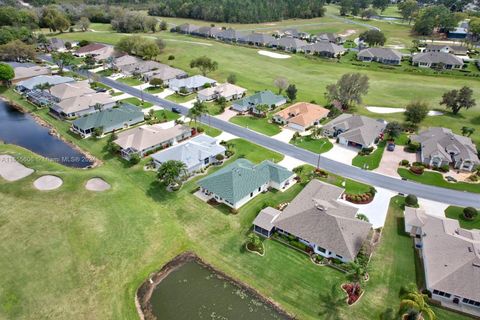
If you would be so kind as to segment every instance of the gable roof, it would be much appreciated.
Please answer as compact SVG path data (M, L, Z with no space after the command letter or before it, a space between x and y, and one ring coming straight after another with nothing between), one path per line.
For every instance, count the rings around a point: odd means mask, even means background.
M304 102L298 102L280 111L275 114L286 120L290 123L293 123L302 126L307 126L314 122L323 118L327 117L330 111L327 109L315 104Z
M235 41L245 36L245 34L239 31L230 28L222 31L217 34L217 38L230 40L234 40Z
M450 129L439 127L432 127L427 130L421 132L417 135L412 135L411 140L421 143L423 156L426 157L430 157L434 156L439 157L449 162L454 161L471 160L480 165L480 160L478 157L476 147L471 138L455 134Z
M52 75L39 75L41 76L36 76L27 80L22 81L17 84L17 86L21 86L29 90L33 90L37 85L48 83L50 85L57 85L57 84L73 82L75 81L74 79L70 77L65 77L56 75L50 76Z
M282 101L287 100L282 95L276 95L267 89L266 91L262 91L254 94L255 95L250 96L234 101L234 104L241 107L249 109L256 106L265 104L269 106L274 105Z
M394 60L401 60L402 58L402 54L398 51L393 49L387 48L382 48L372 47L374 48L369 48L361 50L358 54L359 57L369 57L373 58L374 57L383 59Z
M95 93L91 94L87 94L79 96L75 96L67 99L64 99L55 105L60 109L66 114L70 114L87 110L92 107L98 104L102 106L107 104L111 104L115 103L115 102L108 93Z
M137 151L142 151L168 141L190 131L189 127L182 125L176 125L170 128L165 128L159 124L154 125L145 125L138 127L119 133L117 138L114 142L123 149L131 149Z
M162 65L162 66L155 70L150 71L144 73L144 76L146 76L150 78L157 78L166 81L176 78L186 76L187 74L186 72L180 69L174 68L167 65Z
M152 155L153 159L161 163L171 160L175 160L180 161L186 164L187 168L192 168L203 162L204 159L215 156L218 154L224 153L226 148L218 144L216 139L205 135L199 135L183 143L179 144L158 152Z
M222 97L230 97L236 95L243 95L246 91L247 90L243 88L227 82L227 83L220 84L216 86L203 89L198 92L199 95L211 96L212 95L217 94Z
M464 46L458 45L443 45L431 44L427 44L425 48L426 53L427 52L432 51L436 51L447 50L452 53L457 54L465 54L468 52L468 48Z
M424 259L426 282L428 287L462 297L480 302L480 264L480 230L468 230L460 228L458 220L428 215L422 227L422 248Z
M308 45L308 42L295 38L289 37L285 37L279 39L272 42L271 45L277 46L285 48L289 48L300 49Z
M92 43L85 46L78 48L76 51L77 54L82 54L91 53L100 50L104 49L108 46L107 45L99 43Z
M255 165L247 159L239 159L231 164L221 169L198 181L198 184L202 187L231 203L234 204L247 196L263 185L272 181L277 183L281 183L293 176L292 172L281 166L270 161L266 160L259 164Z
M273 223L277 228L290 233L300 238L315 244L325 249L332 251L341 256L350 260L354 259L360 250L372 227L370 223L360 220L355 217L358 209L350 205L342 203L338 201L344 190L338 187L313 179L297 196L276 219Z
M240 40L244 42L248 42L266 44L270 44L275 43L276 39L272 36L267 34L253 32L244 36L239 39Z
M452 54L443 52L422 52L424 53L419 53L414 55L412 59L413 63L441 63L449 65L464 65L463 60Z
M317 33L316 39L319 41L323 41L336 42L336 41L338 37L335 33L319 33L318 35Z
M14 72L15 76L14 76L13 80L20 79L30 78L41 75L50 75L52 70L48 67L44 66L35 65L33 66L22 66L14 67Z
M222 32L222 29L219 27L204 26L192 31L192 33L208 37L215 36L221 32Z
M321 42L317 42L306 46L304 49L309 51L318 53L323 52L327 52L333 54L339 54L343 52L345 52L345 48L334 43L322 41Z
M73 125L80 129L85 130L93 128L101 128L99 127L109 128L119 126L121 126L125 123L129 123L133 121L140 120L136 122L143 121L143 117L144 115L140 108L130 104L122 103L118 108L114 108L97 112L84 116L73 121Z
M114 63L118 69L120 67L134 64L138 64L142 62L143 60L137 57L127 54L126 54L119 57L115 58Z
M125 64L119 67L123 72L134 73L143 73L155 70L161 69L167 67L167 65L155 61L149 60L140 60L138 61L133 63L127 64Z
M50 88L50 94L60 100L68 99L68 98L80 96L86 94L92 94L96 92L96 91L90 88L90 84L86 81L79 81L77 82L67 83L63 83L55 85Z
M326 130L333 131L340 129L344 132L338 135L338 137L342 137L349 141L366 146L372 144L378 136L382 133L386 126L385 123L368 117L357 115L347 114L343 114L329 122L322 127Z
M198 29L200 27L192 24L186 23L181 25L180 25L176 27L176 30L185 33L189 33L193 32Z

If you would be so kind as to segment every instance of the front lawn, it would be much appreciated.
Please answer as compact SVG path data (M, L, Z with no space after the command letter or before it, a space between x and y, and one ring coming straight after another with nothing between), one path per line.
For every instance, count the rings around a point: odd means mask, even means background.
M216 137L220 135L222 132L222 131L216 128L206 125L202 123L197 123L196 127L201 128L204 130L204 133L212 137ZM192 125L193 127L193 124Z
M268 136L272 136L277 134L281 132L281 128L277 125L268 122L268 117L263 118L246 115L247 116L236 116L232 117L229 121L240 126L259 132Z
M365 156L358 155L354 157L352 161L352 165L353 165L360 168L369 170L373 170L379 167L385 148L386 144L387 143L383 141L378 144L376 149L370 154Z
M131 97L119 101L127 103L143 108L149 108L153 106L153 103L145 101L143 102L139 99L135 97Z
M137 86L143 84L144 82L135 77L125 77L115 80L117 81L125 84L131 86Z
M159 87L149 86L151 87L147 87L144 91L150 94L155 94L160 93L164 91L164 88L160 87Z
M166 119L166 121L178 120L176 119L180 118L180 115L176 113L169 110L163 109L165 110L160 110L154 111L155 116L160 119Z
M463 217L463 207L449 206L445 211L446 217L453 219L455 219L459 221L461 227L467 229L480 229L480 218L478 215L473 221L467 220ZM480 203L479 201L479 205L480 207Z
M167 97L166 98L166 99L179 104L182 103L184 103L192 100L196 98L194 94L184 95L186 96L182 95L175 93Z
M333 144L326 138L314 139L310 135L306 136L303 136L294 140L293 138L290 142L290 144L292 144L300 148L302 148L310 151L316 153L320 154L328 151L332 149L333 148Z
M95 73L101 76L106 77L110 76L114 73L112 69L106 69L102 70Z
M397 173L403 178L425 184L462 191L466 191L476 193L480 193L480 184L469 183L463 182L451 183L446 181L440 173L431 171L426 171L421 175L416 175L412 173L406 168L398 168Z

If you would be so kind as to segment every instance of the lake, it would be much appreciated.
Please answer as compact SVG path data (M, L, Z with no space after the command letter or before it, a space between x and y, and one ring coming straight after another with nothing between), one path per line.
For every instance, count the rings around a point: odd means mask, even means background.
M31 115L23 113L14 108L4 101L0 100L0 139L6 143L20 146L51 160L62 164L66 166L78 168L86 168L94 163L85 155L71 147L71 146L58 138L49 134L49 128L39 125Z
M184 264L173 271L160 282L154 290L150 300L153 313L159 320L178 320L211 319L231 320L286 319L291 319L280 313L260 298L245 289L240 287L225 279L220 278L216 273L194 261Z

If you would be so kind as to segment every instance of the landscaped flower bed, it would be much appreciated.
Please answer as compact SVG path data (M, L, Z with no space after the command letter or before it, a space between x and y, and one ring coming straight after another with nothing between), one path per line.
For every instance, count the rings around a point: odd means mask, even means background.
M367 204L373 201L374 197L374 196L372 193L368 192L369 193L359 194L346 194L345 196L345 200L357 204Z
M343 290L347 293L347 303L348 305L352 305L358 301L364 292L358 284L348 283L346 283L341 286Z
M247 250L258 254L262 256L264 255L264 247L262 243L260 246L255 246L251 243L247 243L246 246Z
M422 175L424 172L424 167L419 165L412 165L409 169L410 172L416 175Z

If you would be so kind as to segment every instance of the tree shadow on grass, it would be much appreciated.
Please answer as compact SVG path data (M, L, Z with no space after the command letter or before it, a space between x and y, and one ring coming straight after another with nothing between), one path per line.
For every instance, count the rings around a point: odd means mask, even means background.
M479 116L472 118L470 121L470 123L476 125L480 125L480 116Z
M332 285L331 289L328 291L319 295L319 305L321 306L321 310L318 314L322 319L329 320L336 320L341 318L341 310L346 304L345 297L341 293L340 289L340 285L337 283Z
M166 187L164 183L157 180L154 180L149 186L146 192L147 196L148 196L157 202L160 202L173 199L177 197L177 192L170 192L166 190Z

